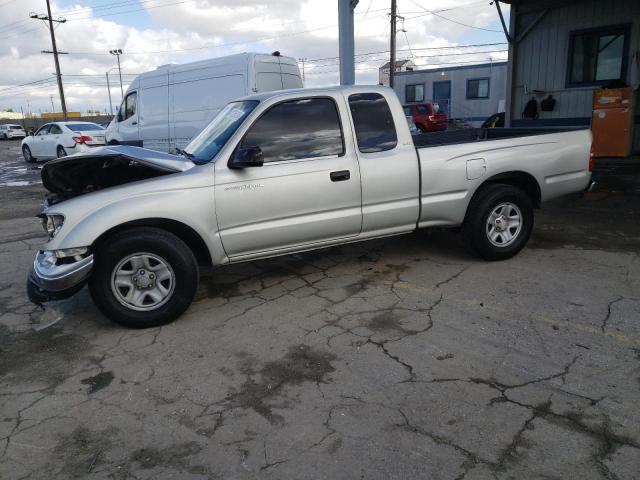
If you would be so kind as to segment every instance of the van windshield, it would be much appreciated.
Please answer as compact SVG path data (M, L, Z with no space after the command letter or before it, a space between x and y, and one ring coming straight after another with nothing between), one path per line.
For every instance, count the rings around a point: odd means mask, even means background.
M205 129L196 136L184 149L184 150L195 163L202 164L211 161L218 153L244 120L253 110L259 102L256 100L247 100L249 101L234 102L230 103L224 107L208 125Z

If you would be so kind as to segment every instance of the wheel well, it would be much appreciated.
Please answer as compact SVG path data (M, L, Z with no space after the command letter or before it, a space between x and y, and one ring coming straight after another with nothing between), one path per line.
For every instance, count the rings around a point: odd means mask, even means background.
M97 249L101 243L105 241L114 234L132 227L153 227L163 229L175 235L187 244L194 254L199 265L204 266L212 266L212 261L208 247L200 235L189 226L174 220L159 218L149 218L124 223L114 227L101 234L93 243L93 250Z
M540 187L536 179L531 175L525 172L519 171L514 171L512 172L504 172L493 176L482 183L476 191L476 194L484 187L488 184L497 183L511 185L524 191L529 197L534 207L539 209L541 202L541 192Z

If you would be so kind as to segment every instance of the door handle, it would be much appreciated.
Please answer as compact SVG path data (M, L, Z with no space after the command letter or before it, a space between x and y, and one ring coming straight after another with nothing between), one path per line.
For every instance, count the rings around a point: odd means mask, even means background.
M344 170L340 171L330 172L330 178L332 182L342 181L349 180L350 178L350 171L348 170Z
M135 121L130 124L132 125L137 125L138 123L139 122Z

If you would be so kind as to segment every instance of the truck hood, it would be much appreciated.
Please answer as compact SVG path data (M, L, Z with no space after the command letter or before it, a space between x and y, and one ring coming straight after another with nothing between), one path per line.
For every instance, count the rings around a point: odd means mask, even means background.
M108 146L97 148L48 162L43 166L41 174L43 185L53 194L46 197L49 205L80 195L102 189L146 179L186 171L196 165L185 157L159 152L138 147L126 146Z

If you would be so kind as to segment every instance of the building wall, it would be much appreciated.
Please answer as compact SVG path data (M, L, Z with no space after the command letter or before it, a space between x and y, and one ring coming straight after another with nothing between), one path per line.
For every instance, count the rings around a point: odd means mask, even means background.
M497 63L412 71L397 73L394 82L394 90L403 104L406 103L406 85L423 84L425 89L425 102L433 102L433 82L446 81L451 81L451 94L450 117L454 119L460 119L476 125L481 123L493 114L504 111L504 103L506 96L506 85L507 63L502 61ZM467 79L490 78L489 93L489 99L467 99Z
M570 31L632 23L629 55L640 48L640 0L588 0L574 2L558 6L558 2L548 3L553 5L539 23L514 47L515 51L514 73L511 114L514 126L530 123L526 120L522 121L522 112L528 100L535 97L539 102L551 93L556 100L555 110L551 112L542 112L539 107L539 124L560 125L589 125L592 107L592 93L595 87L566 87L569 56ZM522 32L539 16L544 3L540 2L537 6L515 5L515 33L516 37ZM532 90L538 90L545 93L536 95ZM625 81L629 82L629 70Z

